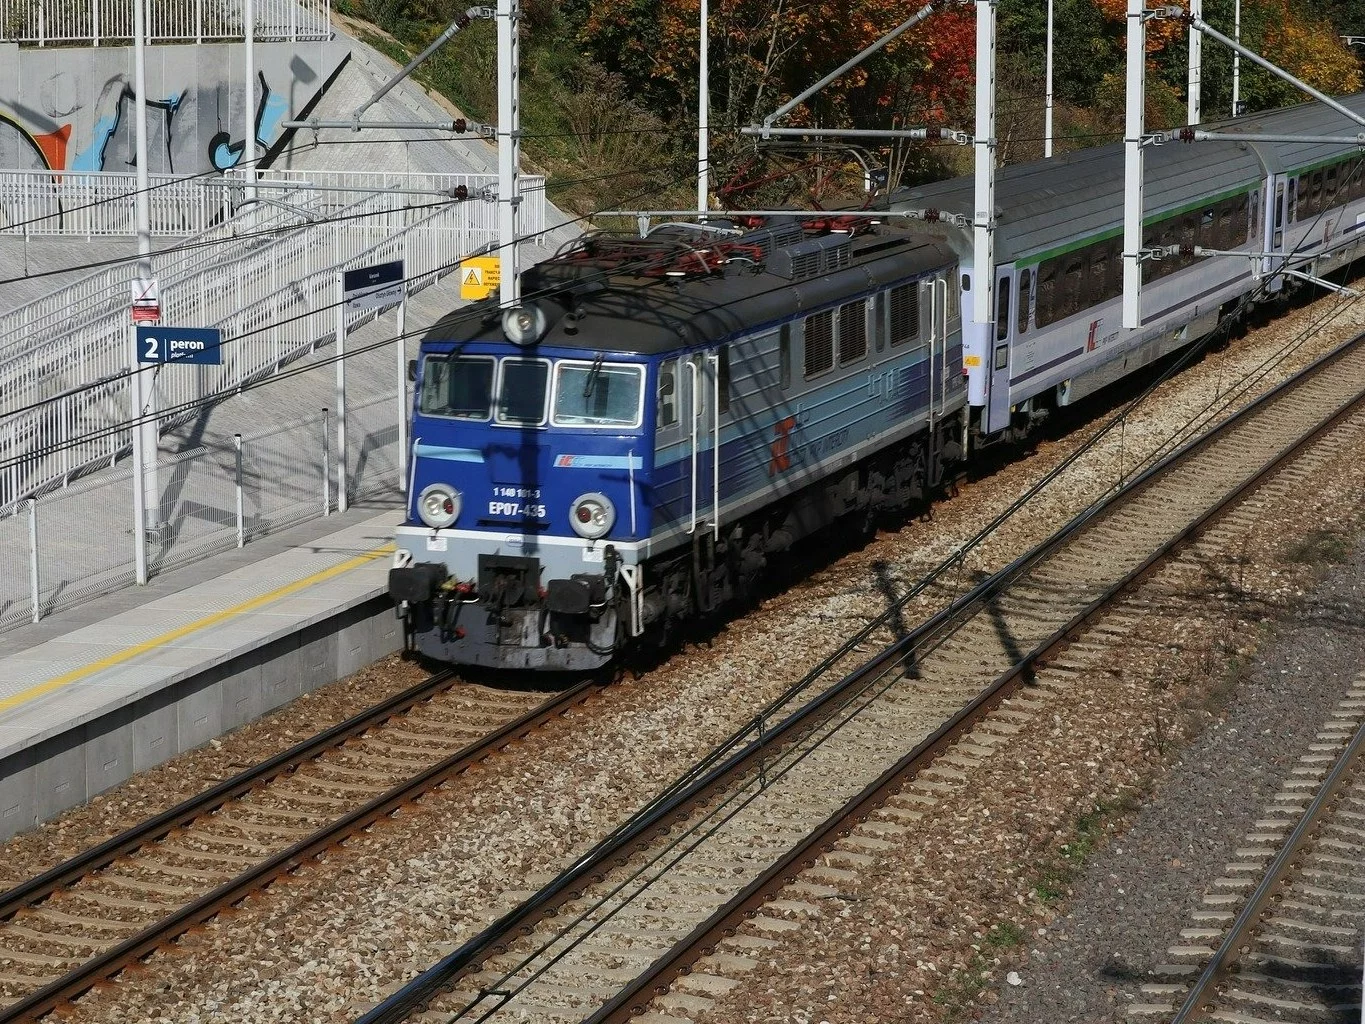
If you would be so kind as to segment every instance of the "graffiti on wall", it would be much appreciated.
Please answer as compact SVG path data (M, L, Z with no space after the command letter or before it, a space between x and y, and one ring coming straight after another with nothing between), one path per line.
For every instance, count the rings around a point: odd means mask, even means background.
M123 73L108 77L94 93L93 102L82 102L71 75L63 70L49 77L38 90L38 102L10 103L10 114L0 109L0 168L63 171L127 171L136 167L135 113L136 99L132 86ZM171 94L147 97L148 170L153 173L194 173L210 169L225 170L237 165L245 148L240 127L240 95L235 105L227 82L196 84ZM289 107L288 99L270 87L265 71L257 73L253 98L255 139L262 152L277 140Z

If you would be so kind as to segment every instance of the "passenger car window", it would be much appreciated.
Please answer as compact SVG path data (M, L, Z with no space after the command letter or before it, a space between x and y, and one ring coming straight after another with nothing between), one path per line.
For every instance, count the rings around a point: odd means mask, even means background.
M424 360L419 408L422 414L473 420L487 420L491 413L495 361L491 358L459 357L453 358L443 355L428 355Z
M1019 300L1017 314L1017 333L1021 335L1028 330L1032 280L1032 272L1031 268L1024 268L1019 275Z
M556 366L552 421L556 426L639 426L644 369L640 366L565 361Z

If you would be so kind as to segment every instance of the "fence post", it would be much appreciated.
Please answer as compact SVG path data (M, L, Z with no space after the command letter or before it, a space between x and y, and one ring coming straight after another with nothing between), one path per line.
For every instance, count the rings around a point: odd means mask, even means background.
M37 502L36 497L29 497L29 522L30 564L29 568L32 614L32 622L37 623L41 617L40 598L39 557L37 513Z
M98 47L100 43L101 28L100 19L100 0L91 0L93 46Z
M337 496L338 512L347 512L349 487L347 457L346 368L345 344L347 331L344 272L339 270L335 274L336 318L335 336L336 342L337 473Z
M242 548L245 542L243 488L243 468L242 437L240 433L234 433L235 455L235 488L237 547Z
M330 433L329 407L322 407L322 477L323 513L324 517L330 516L330 459L329 455Z

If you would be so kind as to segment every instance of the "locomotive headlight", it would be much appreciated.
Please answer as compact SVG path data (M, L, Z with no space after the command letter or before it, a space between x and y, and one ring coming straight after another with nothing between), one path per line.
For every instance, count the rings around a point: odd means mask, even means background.
M459 492L449 485L438 483L429 485L420 492L416 505L418 515L422 522L433 529L445 528L453 524L459 515L461 507L461 497Z
M575 533L584 538L594 540L605 536L613 526L616 514L613 504L604 494L591 492L578 497L572 504L570 514L570 522Z

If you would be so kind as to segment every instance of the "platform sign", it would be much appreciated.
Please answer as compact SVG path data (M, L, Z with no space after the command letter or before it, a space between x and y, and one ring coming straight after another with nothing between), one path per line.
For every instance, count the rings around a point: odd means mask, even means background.
M345 271L343 275L343 296L346 306L353 310L385 308L403 301L405 274L403 260L398 260L368 267Z
M460 297L465 300L476 301L487 297L500 286L500 259L491 255L468 258L460 263L458 272L460 276Z
M136 279L131 282L131 303L130 308L132 323L158 322L160 318L159 291L159 281L155 278L149 279Z
M215 328L193 328L160 326L156 327L138 326L136 331L137 360L142 363L182 363L217 365L222 363L221 354L222 331Z

